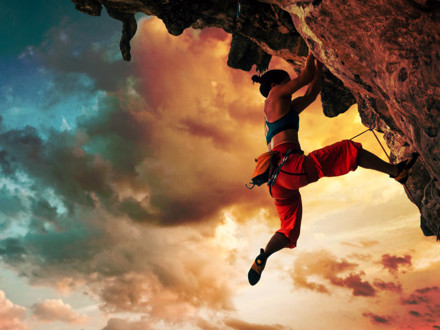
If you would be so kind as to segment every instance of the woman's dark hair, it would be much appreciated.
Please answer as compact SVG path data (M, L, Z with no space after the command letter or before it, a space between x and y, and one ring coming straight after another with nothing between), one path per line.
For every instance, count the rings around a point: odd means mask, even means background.
M269 93L271 88L271 84L274 83L278 84L285 80L286 78L290 78L289 74L286 71L282 70L269 70L261 76L256 75L252 76L252 80L254 83L256 82L261 84L260 89L260 93L265 97L267 97Z

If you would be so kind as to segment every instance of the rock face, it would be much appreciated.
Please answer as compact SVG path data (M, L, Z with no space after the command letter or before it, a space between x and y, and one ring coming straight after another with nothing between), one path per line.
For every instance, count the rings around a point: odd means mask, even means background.
M421 214L421 227L425 235L438 235L440 226L440 102L440 1L433 0L225 0L72 0L78 10L91 15L100 15L103 5L111 17L123 22L121 49L124 59L130 60L130 40L136 31L135 13L140 12L161 18L172 35L179 35L187 28L220 27L233 36L228 66L249 71L254 64L261 71L265 70L272 56L282 57L293 65L297 72L301 66L309 48L326 67L322 95L324 113L331 118L347 110L350 105L357 103L362 121L365 126L385 133L387 143L391 150L392 161L400 161L416 150L420 155L414 173L407 184L410 199L419 207Z

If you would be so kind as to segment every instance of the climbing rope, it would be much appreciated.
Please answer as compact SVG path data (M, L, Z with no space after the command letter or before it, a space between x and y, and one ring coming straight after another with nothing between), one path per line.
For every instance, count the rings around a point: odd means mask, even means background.
M380 141L377 135L374 131L374 130L370 128L353 137L349 140L352 140L360 136L369 131L371 131L386 155L390 163L392 163L390 156L389 156L384 147ZM403 184L405 190L411 201L416 205L419 210L420 214L422 214L422 211L420 206L416 203L415 199L412 194L407 187L406 184ZM440 224L439 226L435 235L436 235L436 240L440 242Z
M373 129L370 128L353 137L349 140L352 140L360 136L369 131L371 131L378 142L382 149L386 155L390 163L392 163L390 156L389 156L381 142L376 134ZM413 203L418 207L420 214L422 213L421 207L416 203L415 199L407 187L406 184L403 184L405 190L408 195Z

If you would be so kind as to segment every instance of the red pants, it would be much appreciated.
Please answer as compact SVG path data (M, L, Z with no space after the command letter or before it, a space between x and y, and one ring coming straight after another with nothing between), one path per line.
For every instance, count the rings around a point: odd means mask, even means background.
M298 189L323 177L339 176L355 170L358 165L358 153L362 148L362 144L349 140L345 140L312 152L308 155L295 153L291 154L282 169L285 172L303 175L294 175L280 172L271 190L281 222L281 229L277 231L285 235L290 241L288 248L295 248L299 237L302 214L302 209L301 196ZM283 154L290 149L297 149L298 145L291 143L286 143L273 148Z

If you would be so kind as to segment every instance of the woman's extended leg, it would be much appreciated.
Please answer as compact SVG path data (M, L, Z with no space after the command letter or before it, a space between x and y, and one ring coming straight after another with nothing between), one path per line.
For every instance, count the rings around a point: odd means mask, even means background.
M399 173L398 165L391 164L384 161L372 153L364 149L360 149L358 156L358 165L364 168L371 169L396 177Z
M267 259L271 254L272 254L288 246L290 242L290 241L284 234L277 232L276 232L269 241L266 246L264 253Z
M289 191L290 199L283 200L274 202L281 221L281 227L271 238L267 244L265 249L261 249L259 254L255 260L248 274L249 284L254 285L258 282L265 267L267 259L274 253L283 249L284 248L292 248L296 247L297 242L300 232L302 213L302 205L301 196L298 190L294 191Z

